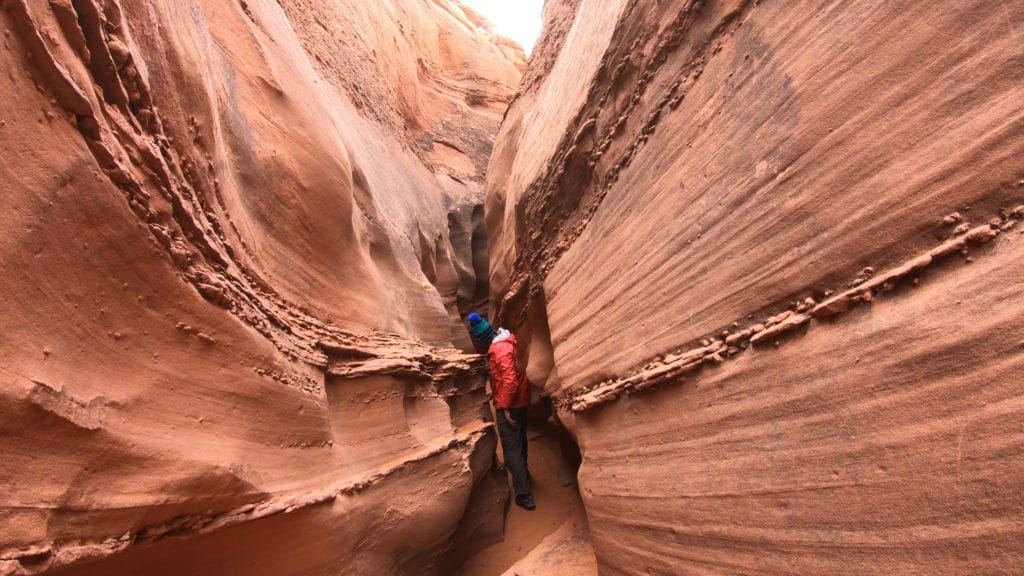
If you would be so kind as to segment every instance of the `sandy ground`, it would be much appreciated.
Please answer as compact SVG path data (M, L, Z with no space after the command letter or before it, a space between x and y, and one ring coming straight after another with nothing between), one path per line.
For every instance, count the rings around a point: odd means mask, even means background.
M558 555L558 562L569 563L576 567L570 572L559 570L557 574L570 574L584 576L597 574L596 563L587 533L585 513L575 483L564 485L558 474L561 453L558 441L531 422L533 429L529 431L529 466L533 481L533 489L537 507L535 511L527 511L511 504L506 520L504 541L483 550L468 560L458 574L462 576L494 576L518 573L522 575L540 573L529 569L520 570L519 565L532 564L527 557L536 551L540 553L552 543L572 543L573 550L560 549Z

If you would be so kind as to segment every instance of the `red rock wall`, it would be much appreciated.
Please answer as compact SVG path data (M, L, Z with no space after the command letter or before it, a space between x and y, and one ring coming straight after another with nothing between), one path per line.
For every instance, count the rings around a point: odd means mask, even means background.
M490 139L518 80L521 58L448 2L344 3L203 0L144 2L112 0L5 0L0 15L3 49L0 59L0 175L5 201L0 212L0 365L0 574L70 573L79 574L359 574L436 572L499 535L506 489L492 469L494 437L482 420L483 366L452 349L451 311L479 291L471 247Z
M762 573L1014 574L1024 558L1024 293L1020 281L1024 251L1024 53L1020 49L1024 11L1019 3L626 2L564 1L546 5L547 28L497 140L488 175L487 219L490 243L492 301L499 322L517 330L529 349L529 377L554 397L584 451L579 481L602 574Z

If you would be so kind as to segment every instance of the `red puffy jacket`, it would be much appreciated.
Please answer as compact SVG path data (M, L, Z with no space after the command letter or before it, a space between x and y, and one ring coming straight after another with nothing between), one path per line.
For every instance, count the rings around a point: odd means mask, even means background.
M496 409L506 409L527 407L531 401L530 387L524 375L519 372L516 365L516 340L514 335L510 335L506 338L492 342L488 351L494 405Z

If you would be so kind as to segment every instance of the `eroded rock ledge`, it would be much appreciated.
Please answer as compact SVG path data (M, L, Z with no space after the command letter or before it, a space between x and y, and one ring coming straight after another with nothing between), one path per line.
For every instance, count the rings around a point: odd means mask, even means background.
M925 253L899 266L877 273L869 266L849 283L851 287L836 294L831 290L824 290L821 303L810 296L793 304L793 308L759 322L750 323L743 328L738 321L718 334L709 335L700 341L700 346L659 356L629 374L618 379L572 390L558 400L558 407L580 412L614 401L622 394L627 395L663 385L683 382L686 375L709 365L717 365L754 346L772 344L777 347L783 339L817 319L832 319L863 303L870 303L875 297L892 291L899 286L918 285L920 276L933 264L939 264L949 255L960 254L970 263L975 259L968 255L970 247L984 245L1005 232L1014 230L1024 216L1024 205L1004 211L1005 217L995 217L987 224L973 228L963 222L956 228L954 237Z

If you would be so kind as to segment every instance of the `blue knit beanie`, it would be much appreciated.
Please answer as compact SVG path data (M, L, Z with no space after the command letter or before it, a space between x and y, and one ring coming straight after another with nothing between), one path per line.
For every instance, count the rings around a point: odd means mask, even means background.
M470 325L470 332L475 339L483 343L490 343L494 336L494 330L489 323L478 314L474 312L469 315L468 318Z

